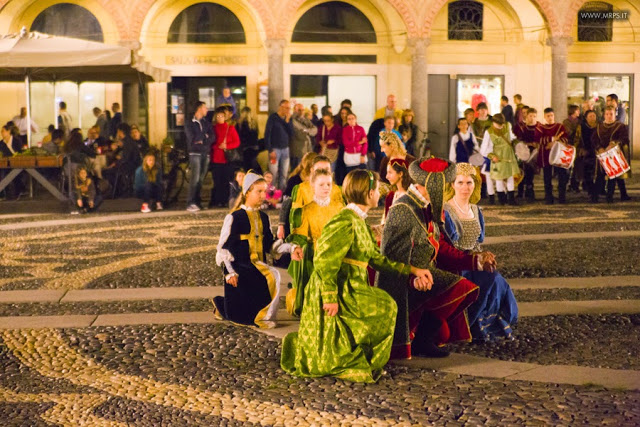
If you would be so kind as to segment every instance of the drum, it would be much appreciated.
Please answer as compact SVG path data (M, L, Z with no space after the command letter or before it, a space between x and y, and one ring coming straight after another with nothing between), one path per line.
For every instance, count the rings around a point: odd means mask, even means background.
M485 159L481 154L476 151L469 158L469 163L474 166L481 167L484 163Z
M630 167L622 151L618 145L617 145L602 153L597 155L597 157L603 169L609 178L611 179L619 177L630 171Z
M576 157L576 151L574 147L569 145L566 145L559 141L557 141L552 147L550 153L549 160L551 165L562 168L566 169L570 169L572 167Z
M518 159L524 162L526 162L530 159L531 155L531 153L528 146L523 142L518 142L515 146L515 154Z

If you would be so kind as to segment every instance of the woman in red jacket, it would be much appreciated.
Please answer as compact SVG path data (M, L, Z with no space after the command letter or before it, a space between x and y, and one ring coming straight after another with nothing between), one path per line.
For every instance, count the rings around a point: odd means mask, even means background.
M356 123L357 118L354 113L349 113L347 117L347 125L342 128L342 143L344 146L344 162L346 167L345 174L355 169L366 169L366 160L368 144L367 135L364 129Z
M227 207L229 196L229 186L233 165L227 162L225 154L225 150L237 149L241 143L235 127L225 122L225 107L215 109L214 118L215 118L214 129L216 136L216 140L212 147L211 154L211 168L214 185L211 192L211 198L209 203L209 207Z

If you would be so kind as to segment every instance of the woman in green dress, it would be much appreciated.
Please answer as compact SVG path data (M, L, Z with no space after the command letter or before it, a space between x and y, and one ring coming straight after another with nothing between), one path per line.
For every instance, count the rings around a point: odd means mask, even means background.
M371 230L365 221L369 209L376 206L380 197L377 173L365 170L355 170L346 175L343 190L348 205L327 223L318 242L314 260L314 271L304 291L304 302L299 330L284 337L281 364L282 368L290 374L303 377L333 376L342 379L360 382L374 382L379 379L389 358L393 339L397 307L393 299L384 291L368 285L367 266L371 265L375 269L397 274L400 280L403 276L415 275L414 286L419 289L429 290L434 281L429 271L392 261L381 255Z

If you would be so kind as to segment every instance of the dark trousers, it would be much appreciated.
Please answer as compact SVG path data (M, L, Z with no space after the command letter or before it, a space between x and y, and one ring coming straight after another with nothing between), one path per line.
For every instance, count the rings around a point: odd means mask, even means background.
M596 179L591 195L592 201L597 201L599 194L604 190L606 181L606 193L607 201L612 202L615 190L615 187L617 183L620 192L621 198L627 198L626 184L623 178L606 179L606 175L604 171L601 167L598 167Z
M226 163L213 163L209 166L212 172L213 182L213 187L211 191L211 198L209 204L211 206L228 206L229 196L230 168Z
M151 204L153 201L158 202L162 202L163 198L163 191L162 186L156 183L146 182L143 188L138 188L136 195L139 198L143 200L143 203Z
M569 177L568 170L566 169L548 165L543 168L543 175L545 195L545 200L549 201L553 201L552 182L552 178L554 173L556 174L558 181L558 196L560 201L564 201L566 196L566 190Z
M518 196L520 197L524 196L530 199L534 199L534 179L536 171L536 166L527 163L523 163L523 179L518 186Z
M207 172L209 163L209 155L196 153L189 153L189 166L190 170L187 206L194 204L201 205L201 195L202 183Z
M89 208L90 204L89 204L91 200L86 196L82 196L81 200L82 200L83 209L84 209L88 212L96 212L103 201L103 198L98 193L93 200L93 208Z
M583 190L585 190L589 195L593 195L594 187L594 178L596 170L596 163L590 159L585 159L583 167L583 175L582 184Z
M345 176L350 172L354 170L361 169L366 169L366 164L359 164L361 165L353 166L346 166L345 164L345 171L343 179L343 181Z

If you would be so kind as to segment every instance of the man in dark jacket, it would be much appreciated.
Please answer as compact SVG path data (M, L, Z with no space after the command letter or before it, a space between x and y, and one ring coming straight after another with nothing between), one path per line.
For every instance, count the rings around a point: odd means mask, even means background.
M113 139L115 139L119 126L122 122L122 114L120 111L120 103L113 103L112 106L113 115L111 119L108 123L109 129L109 136Z
M501 106L501 113L505 116L505 120L509 123L510 123L512 128L515 126L515 122L514 113L512 106L509 103L508 97L502 95L500 104Z
M206 104L201 101L197 101L194 107L195 112L193 118L189 121L185 123L185 132L187 139L187 147L189 154L189 165L190 169L189 188L187 203L187 211L192 212L196 212L202 209L201 194L202 183L207 173L210 159L211 146L215 141L215 134L211 122L205 119L208 110Z
M269 152L270 159L269 166L269 170L273 174L274 180L279 189L284 190L286 186L287 175L289 171L290 159L290 143L293 133L293 126L291 120L291 109L289 100L281 100L278 111L270 115L266 124L264 139L265 139L265 147Z

